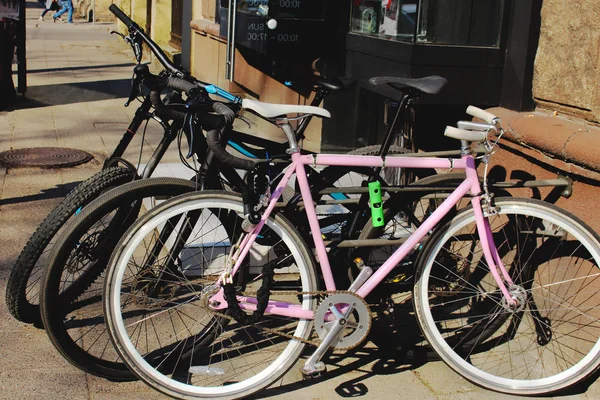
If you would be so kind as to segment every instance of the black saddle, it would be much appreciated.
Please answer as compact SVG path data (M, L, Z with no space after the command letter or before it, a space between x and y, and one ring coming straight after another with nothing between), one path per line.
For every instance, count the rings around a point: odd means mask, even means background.
M352 78L346 78L338 77L333 79L329 79L321 77L315 79L315 85L325 89L331 94L335 94L344 90L348 89L356 84L356 80Z
M393 87L400 90L407 88L414 89L427 94L438 94L447 82L447 79L436 75L420 78L410 78L388 77L374 77L368 80L370 84L376 86L384 84L388 84Z

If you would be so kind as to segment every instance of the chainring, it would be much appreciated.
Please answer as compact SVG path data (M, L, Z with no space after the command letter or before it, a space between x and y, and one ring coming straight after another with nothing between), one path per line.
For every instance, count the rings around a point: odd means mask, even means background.
M340 336L331 347L336 350L349 350L359 345L367 336L371 327L371 313L368 305L363 298L351 292L336 292L324 298L317 308L314 319L314 324L315 330L321 340L325 338L330 329L344 317L339 310L347 305L351 305L353 309L348 318L343 321L344 327ZM332 313L336 319L329 321L327 320Z

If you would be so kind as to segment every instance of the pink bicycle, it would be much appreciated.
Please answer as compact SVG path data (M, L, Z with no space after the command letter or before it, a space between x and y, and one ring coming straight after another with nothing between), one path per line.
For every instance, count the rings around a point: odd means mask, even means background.
M372 317L365 299L405 258L418 254L413 299L417 320L429 344L450 367L470 381L495 391L523 395L545 394L568 387L592 374L600 363L600 245L597 235L585 224L564 210L538 200L491 197L485 179L481 186L470 147L473 142L485 145L485 166L503 133L498 118L472 106L467 111L486 123L460 122L458 128L447 127L445 134L461 141L461 158L436 158L426 154L394 156L300 155L290 122L290 114L329 116L329 112L315 107L272 105L245 100L243 106L278 124L289 139L290 166L274 179L268 176L269 164L283 160L264 161L247 178L257 201L248 204L248 197L224 192L190 193L168 201L144 215L123 236L111 258L105 282L104 305L109 332L121 357L141 379L164 394L178 398L238 398L248 396L278 381L301 358L301 372L307 378L325 373L323 358L328 350L341 351L358 346L367 338ZM417 224L402 216L403 227L410 233L396 251L375 271L360 259L354 260L360 272L349 288L337 289L319 225L305 170L305 165L425 168L466 171L466 179L426 218ZM301 192L314 243L314 254L291 224L277 211L278 199L294 173ZM445 224L440 221L464 198L472 203ZM218 157L229 163L235 163L231 155L218 152L218 130L208 133ZM400 226L393 216L381 229ZM264 180L278 183L272 193Z

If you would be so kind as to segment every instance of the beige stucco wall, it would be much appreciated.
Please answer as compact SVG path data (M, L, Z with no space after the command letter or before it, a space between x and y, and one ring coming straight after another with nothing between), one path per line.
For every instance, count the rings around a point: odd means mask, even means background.
M168 43L170 39L171 23L171 1L165 0L153 0L152 5L152 23L151 38L163 48L168 47Z
M202 18L202 6L205 0L195 0L197 1L193 1L192 10L192 19L198 19Z
M147 21L147 0L130 0L131 5L130 9L131 9L130 17L141 27L145 28Z
M92 4L95 8L96 16L96 21L101 22L114 21L115 19L114 15L109 11L108 7L113 3L118 4L116 5L127 12L130 8L131 0L95 0L94 2L91 0L74 0L73 3L75 15L78 18L89 18L92 8Z
M544 0L542 8L542 20L540 38L535 61L533 87L533 96L547 107L567 110L593 120L600 120L600 37L600 3L596 0L579 0L575 1L553 0Z

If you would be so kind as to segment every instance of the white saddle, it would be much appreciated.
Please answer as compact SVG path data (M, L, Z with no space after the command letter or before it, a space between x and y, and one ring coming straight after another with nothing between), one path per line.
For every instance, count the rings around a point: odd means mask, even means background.
M284 115L291 114L307 114L314 115L330 119L331 115L327 110L319 107L298 105L266 103L248 99L242 99L242 107L245 109L251 110L266 118L273 118Z

